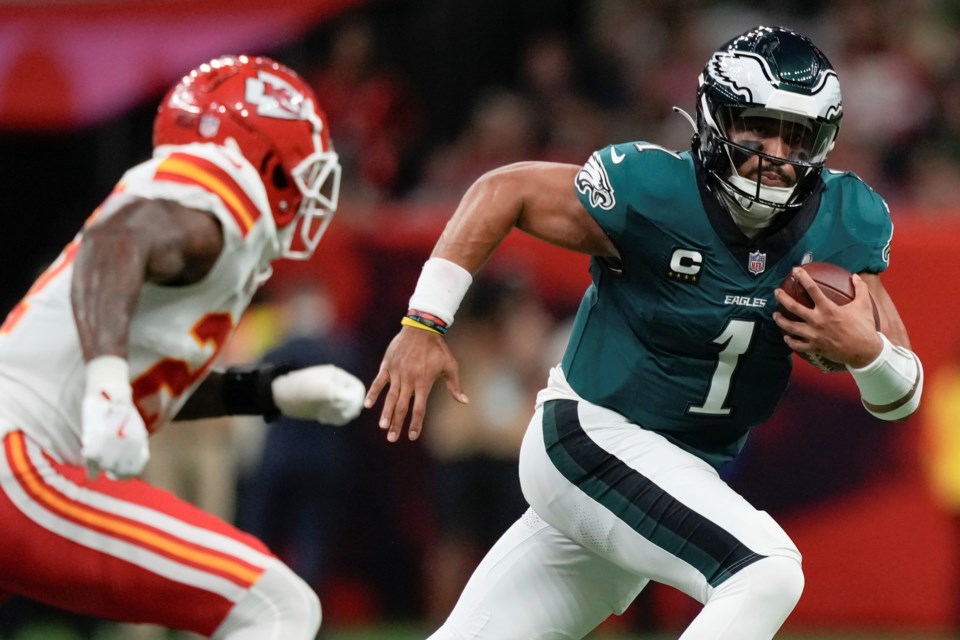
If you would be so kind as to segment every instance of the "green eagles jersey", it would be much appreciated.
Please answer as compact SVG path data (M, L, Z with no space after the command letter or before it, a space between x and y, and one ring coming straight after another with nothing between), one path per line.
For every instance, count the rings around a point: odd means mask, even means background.
M643 142L611 146L593 154L576 178L576 188L583 205L613 241L622 259L615 263L594 258L591 263L592 282L582 300L561 365L570 385L585 400L616 411L646 429L656 432L718 468L738 454L751 428L768 419L787 387L792 365L791 353L771 316L777 305L773 293L794 266L813 261L831 262L854 272L882 272L888 264L892 225L885 201L853 174L825 171L818 187L800 209L781 215L774 226L749 240L706 188L706 179L690 152L677 153Z

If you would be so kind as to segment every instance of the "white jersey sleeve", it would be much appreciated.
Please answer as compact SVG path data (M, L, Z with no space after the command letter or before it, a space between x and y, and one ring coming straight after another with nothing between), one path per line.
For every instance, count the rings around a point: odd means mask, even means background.
M129 360L135 401L151 432L172 418L205 376L231 334L258 287L270 277L270 263L278 254L279 242L260 175L240 155L223 147L207 144L160 147L152 159L127 171L114 191L90 219L112 215L136 198L170 200L217 217L223 231L224 247L206 278L188 286L163 286L147 283L142 288L130 329ZM22 429L65 462L80 463L80 408L85 379L84 363L70 300L73 261L84 239L81 231L37 281L0 327L0 433Z

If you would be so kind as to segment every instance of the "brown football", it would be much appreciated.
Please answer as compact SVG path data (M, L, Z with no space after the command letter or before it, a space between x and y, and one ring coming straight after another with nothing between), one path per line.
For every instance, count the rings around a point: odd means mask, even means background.
M855 298L855 290L851 277L851 272L834 264L823 262L812 262L801 266L814 280L826 297L838 305L845 305ZM798 279L791 272L779 286L785 293L810 309L815 306L811 298ZM829 372L846 371L845 366L814 354L800 353L799 356L822 370ZM875 323L878 330L880 329L879 312L871 296ZM780 306L778 310L788 319L798 321L798 317Z

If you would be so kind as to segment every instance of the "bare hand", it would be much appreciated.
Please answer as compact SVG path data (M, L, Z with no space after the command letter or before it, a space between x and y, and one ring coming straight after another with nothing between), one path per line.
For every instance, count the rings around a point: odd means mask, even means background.
M796 301L779 288L775 291L775 297L781 306L801 319L801 321L790 321L778 312L774 312L773 319L784 333L784 341L793 350L802 353L814 353L834 361L856 367L862 367L869 363L879 354L883 344L877 333L869 291L866 283L856 273L852 276L855 292L855 299L845 305L838 305L828 298L806 271L801 268L794 270L794 274L814 302L814 308L808 308Z
M408 436L410 440L417 440L422 429L427 399L437 377L444 377L448 391L455 400L465 404L470 401L460 387L459 365L451 353L442 336L416 328L403 327L387 348L378 374L371 384L363 405L369 409L376 403L382 390L389 386L379 424L381 429L387 430L387 440L394 443L398 440L408 412L410 416Z

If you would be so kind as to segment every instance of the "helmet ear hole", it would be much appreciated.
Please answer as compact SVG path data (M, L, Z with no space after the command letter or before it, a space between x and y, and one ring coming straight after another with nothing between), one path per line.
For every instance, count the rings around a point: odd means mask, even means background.
M290 186L290 181L287 176L287 175L282 166L279 163L274 166L272 173L272 181L275 187L280 190L283 190Z
M284 227L293 219L300 201L299 193L291 178L285 169L278 156L271 151L264 158L260 172L264 179L264 185L267 189L269 199L274 210L274 218L278 227Z

